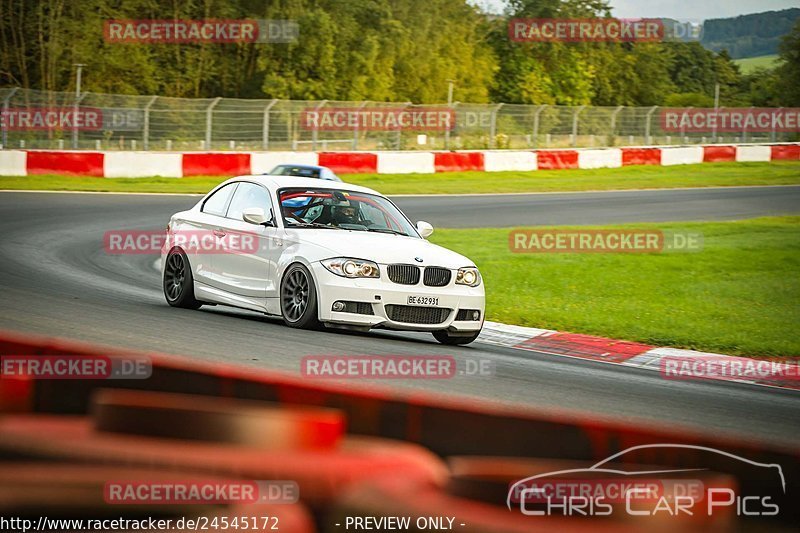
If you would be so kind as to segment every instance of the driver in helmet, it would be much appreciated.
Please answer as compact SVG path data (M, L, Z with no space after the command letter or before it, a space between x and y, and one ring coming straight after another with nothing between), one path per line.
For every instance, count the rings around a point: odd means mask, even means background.
M334 206L332 209L333 220L336 225L347 224L359 224L358 216L354 207L350 206Z

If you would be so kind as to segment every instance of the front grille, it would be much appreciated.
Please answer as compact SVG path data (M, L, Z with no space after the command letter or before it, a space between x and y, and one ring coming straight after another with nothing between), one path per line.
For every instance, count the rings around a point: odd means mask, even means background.
M450 281L451 275L451 271L448 269L440 267L426 267L425 270L423 279L424 285L437 287L446 286Z
M450 309L440 308L398 305L386 305L385 307L388 318L394 321L399 322L415 324L439 324L445 321L450 312Z
M414 265L395 264L387 266L388 275L390 280L395 283L407 285L414 285L418 283L420 279L420 268Z
M458 321L472 321L480 319L480 313L478 310L466 309L460 309L457 313L455 320ZM475 320L472 315L477 312L479 317Z
M367 315L374 315L373 309L371 303L350 301L344 301L345 308L342 312L358 314Z

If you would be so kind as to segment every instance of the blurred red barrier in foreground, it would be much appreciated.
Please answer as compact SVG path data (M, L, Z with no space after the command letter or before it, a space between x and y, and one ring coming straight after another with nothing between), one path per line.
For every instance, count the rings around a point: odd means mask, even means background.
M798 509L788 504L800 476L800 451L763 442L737 440L669 425L667 429L638 421L627 423L572 411L511 406L370 387L314 382L292 374L197 361L181 357L118 350L68 341L0 333L0 355L84 355L116 357L147 356L152 362L152 377L140 380L38 380L0 379L0 412L12 413L0 417L0 460L76 462L137 466L143 472L170 470L231 476L245 480L280 479L296 481L300 488L300 505L312 510L317 526L336 531L332 521L363 514L429 516L440 503L440 512L461 515L464 531L517 531L556 527L576 530L603 527L618 531L625 523L548 516L546 521L510 512L496 491L524 472L534 458L577 462L585 467L628 448L646 444L673 443L714 448L758 462L781 465L788 485L780 520L796 521ZM752 468L689 448L646 448L626 453L620 463L679 468L703 468L730 476L745 494L774 490L773 479L753 473ZM477 468L479 483L465 482L465 472L476 478L462 460L447 467L441 458L458 455L487 457ZM502 457L528 458L521 463L503 463ZM497 486L486 489L486 478L493 478Z

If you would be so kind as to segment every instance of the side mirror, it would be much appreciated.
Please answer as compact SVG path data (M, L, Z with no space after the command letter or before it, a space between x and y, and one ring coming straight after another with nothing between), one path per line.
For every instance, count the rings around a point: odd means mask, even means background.
M246 222L257 225L274 226L274 222L271 216L268 218L264 210L258 207L253 207L247 208L243 211L243 220ZM272 215L271 211L269 215Z
M432 225L424 221L418 221L416 225L416 229L423 238L427 238L433 233L434 229Z

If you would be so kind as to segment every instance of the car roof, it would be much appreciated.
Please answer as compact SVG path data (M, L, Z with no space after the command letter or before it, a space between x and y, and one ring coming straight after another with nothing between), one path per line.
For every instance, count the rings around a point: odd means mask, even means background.
M230 179L225 182L226 184L235 181L249 181L261 184L273 189L284 188L291 188L296 187L314 189L332 189L357 192L369 193L384 196L380 193L372 189L342 182L328 181L315 178L311 178L292 176L276 175L261 174L263 175L244 175L235 177Z

